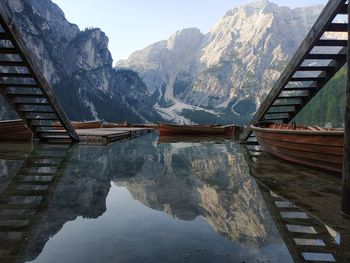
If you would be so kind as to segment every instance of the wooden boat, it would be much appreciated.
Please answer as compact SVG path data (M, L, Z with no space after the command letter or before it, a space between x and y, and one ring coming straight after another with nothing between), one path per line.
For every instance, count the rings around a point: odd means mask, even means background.
M307 126L298 126L286 124L261 123L251 126L262 149L276 156L286 160L306 165L333 173L340 174L342 173L343 154L344 134L343 129L325 129L317 126L313 127Z
M130 124L126 122L122 123L104 123L102 124L102 128L123 128L127 127L140 128L146 128L153 129L157 127L157 125L153 124Z
M12 120L0 121L0 140L2 141L6 140L7 141L28 141L32 140L33 135L32 132L27 126L24 121L20 119L15 119L17 120Z
M159 124L157 127L160 133L160 136L178 135L197 136L228 136L233 137L235 133L236 127L237 126L231 125L226 126L216 125L186 125L164 124Z
M86 122L71 121L72 125L75 129L88 129L101 128L102 126L102 121L84 121ZM63 129L62 125L58 122L54 122L52 125L55 129L59 129L57 130Z
M102 126L102 128L118 128L129 127L129 124L125 123L103 123Z
M180 143L178 142L185 143L194 143L213 142L225 142L225 140L230 139L226 137L228 136L193 136L173 135L169 136L159 136L157 144L170 143Z

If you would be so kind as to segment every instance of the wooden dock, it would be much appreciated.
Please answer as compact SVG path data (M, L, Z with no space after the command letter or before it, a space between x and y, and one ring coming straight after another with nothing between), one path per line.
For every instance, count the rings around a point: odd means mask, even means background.
M80 142L82 143L103 144L107 144L125 139L130 139L138 137L151 132L155 129L151 128L144 128L122 127L120 128L107 128L85 129L76 129L78 136L79 134Z

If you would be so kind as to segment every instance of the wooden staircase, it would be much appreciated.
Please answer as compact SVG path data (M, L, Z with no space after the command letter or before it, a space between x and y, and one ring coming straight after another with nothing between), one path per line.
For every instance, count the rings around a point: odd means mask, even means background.
M0 93L22 119L26 122L27 126L31 129L35 137L43 141L54 142L70 142L79 140L78 136L63 110L53 94L50 86L39 69L34 61L21 36L19 31L14 24L13 16L4 1L0 0ZM59 123L64 127L64 130L55 130L52 126L53 121Z
M269 121L283 123L289 123L304 107L327 83L346 62L346 58L348 24L348 2L345 0L330 0L291 60L270 92L241 136L241 141L254 142L254 136L250 127L252 124L262 121ZM338 19L347 21L344 23L339 23Z

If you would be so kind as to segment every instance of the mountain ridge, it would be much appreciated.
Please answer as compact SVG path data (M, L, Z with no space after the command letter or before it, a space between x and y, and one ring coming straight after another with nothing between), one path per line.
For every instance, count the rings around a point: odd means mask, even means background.
M116 62L117 67L130 68L138 72L150 92L158 94L158 99L154 103L154 108L166 119L170 121L189 123L193 122L198 123L202 122L201 118L214 122L230 123L234 122L243 123L250 119L261 102L261 98L265 96L279 76L289 58L295 51L317 18L322 9L321 5L292 9L288 7L281 7L268 1L260 1L231 9L212 27L208 33L198 35L196 45L186 49L185 45L178 47L182 52L179 58L186 54L186 60L180 58L180 64L173 60L171 70L164 66L169 56L176 57L177 53L174 48L160 47L158 42L134 53L127 59ZM173 39L180 36L185 44L183 30L179 30L168 39ZM148 66L151 70L144 66Z

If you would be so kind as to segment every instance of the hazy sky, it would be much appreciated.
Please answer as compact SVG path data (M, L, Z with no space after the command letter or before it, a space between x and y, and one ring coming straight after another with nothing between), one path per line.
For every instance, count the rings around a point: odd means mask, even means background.
M241 0L53 0L64 12L69 21L76 24L82 29L93 26L101 28L109 38L109 50L111 51L114 61L127 58L132 52L143 48L157 41L169 38L177 30L189 27L198 27L204 34L224 15L226 11L235 7L253 1ZM271 0L271 1L284 6L296 7L317 4L326 4L328 0Z

